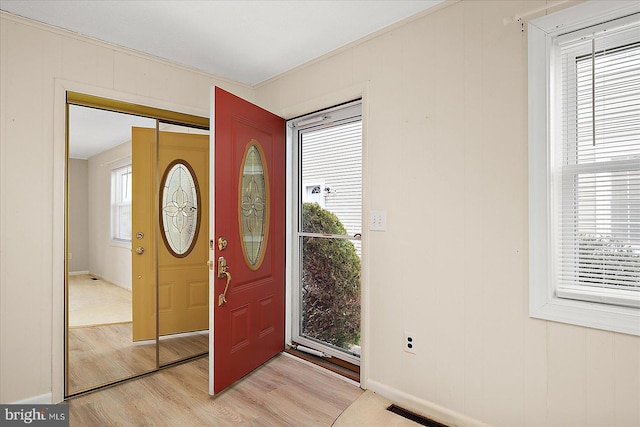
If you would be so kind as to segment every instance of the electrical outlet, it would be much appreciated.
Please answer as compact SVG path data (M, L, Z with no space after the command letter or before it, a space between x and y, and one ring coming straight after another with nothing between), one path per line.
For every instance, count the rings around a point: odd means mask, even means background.
M403 340L404 351L413 354L417 354L417 350L416 343L415 334L410 332L405 332L404 335L404 342Z

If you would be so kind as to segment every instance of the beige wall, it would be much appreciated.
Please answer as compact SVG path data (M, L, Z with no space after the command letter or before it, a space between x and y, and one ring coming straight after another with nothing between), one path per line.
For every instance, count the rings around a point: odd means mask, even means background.
M527 112L526 31L504 19L546 4L542 1L464 1L441 9L267 83L253 90L53 30L47 30L2 16L0 23L0 163L1 206L0 239L0 402L10 402L50 393L58 374L52 361L59 345L52 337L52 307L62 304L59 293L61 251L59 247L60 146L59 77L68 85L86 85L101 93L114 91L135 99L146 98L192 111L209 111L209 85L216 83L288 118L364 94L365 118L365 210L387 210L387 231L365 234L365 294L366 386L412 407L451 419L505 426L640 426L640 338L528 318L527 187ZM413 331L419 344L417 356L402 352L403 331Z
M88 208L89 221L88 225L90 240L90 273L121 287L131 290L132 284L131 270L132 266L131 253L131 245L118 244L111 241L111 173L113 169L131 164L131 140L91 157L88 161L88 183L89 187Z
M365 137L365 210L387 210L387 232L370 232L364 237L368 307L365 337L368 388L468 426L472 419L496 426L640 426L640 337L613 333L532 319L528 315L527 46L527 34L510 17L545 5L544 1L464 1L445 8L261 85L256 91L257 103L275 112L291 116L343 101L361 89L364 93ZM402 350L403 331L416 334L418 355L407 354Z
M210 86L216 84L247 99L253 99L253 89L198 72L17 18L2 12L0 20L0 402L59 400L61 396L52 393L53 385L62 381L61 360L57 359L62 353L62 319L57 317L55 308L63 305L64 215L64 90L69 89L204 116L209 114Z
M69 159L68 168L68 187L69 207L68 252L70 257L68 261L68 266L69 272L74 272L89 271L89 231L88 200L89 195L88 184L88 161L83 159Z

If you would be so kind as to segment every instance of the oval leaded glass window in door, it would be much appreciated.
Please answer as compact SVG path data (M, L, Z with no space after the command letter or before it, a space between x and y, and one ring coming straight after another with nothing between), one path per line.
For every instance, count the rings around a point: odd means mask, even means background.
M191 166L185 160L175 160L167 166L161 182L161 207L160 211L162 227L161 234L164 242L170 253L177 257L186 257L191 251L195 245L200 222L199 209L199 191L197 179Z
M257 270L260 266L264 257L269 225L269 189L267 171L264 155L261 145L255 140L251 140L246 148L241 166L241 170L239 194L239 217L240 235L245 261L251 270Z

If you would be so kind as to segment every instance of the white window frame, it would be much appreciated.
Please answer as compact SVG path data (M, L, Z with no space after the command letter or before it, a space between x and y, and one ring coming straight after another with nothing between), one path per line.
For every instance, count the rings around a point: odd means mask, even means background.
M528 125L529 153L529 309L531 317L635 335L640 335L640 308L561 298L557 296L553 258L554 206L557 202L553 199L551 166L554 158L551 142L556 130L561 123L554 107L554 81L552 73L557 72L553 56L553 41L558 36L640 12L640 4L635 1L609 1L605 2L589 2L531 21L528 26L528 47L529 121Z
M111 171L111 210L110 214L111 220L111 242L116 246L131 247L131 238L127 239L120 236L120 228L118 211L124 206L131 206L131 201L127 202L122 202L122 194L121 190L122 186L121 179L124 171L128 170L129 175L129 179L131 179L132 173L132 167L131 160L129 157L124 163L117 167L114 167Z
M287 259L292 259L291 268L288 275L290 282L286 285L290 293L289 297L291 302L290 307L286 314L286 320L291 329L287 332L289 344L293 341L299 344L338 359L344 360L355 365L361 365L361 358L350 354L344 350L304 337L300 332L300 320L299 316L301 295L299 290L301 255L299 249L299 240L301 235L306 233L300 233L298 223L300 214L299 209L303 200L302 191L306 191L307 186L319 182L301 182L299 139L301 132L319 126L332 126L356 120L362 120L362 100L358 100L330 108L295 119L289 120L287 124L289 156L287 163L288 184L287 191L288 196L287 207L288 216L287 233L290 238L290 244L287 249ZM361 236L333 236L330 238L343 238L354 241L359 241ZM325 182L321 182L322 198L325 198ZM364 263L364 254L361 254L361 267ZM354 107L358 109L358 114L354 113Z

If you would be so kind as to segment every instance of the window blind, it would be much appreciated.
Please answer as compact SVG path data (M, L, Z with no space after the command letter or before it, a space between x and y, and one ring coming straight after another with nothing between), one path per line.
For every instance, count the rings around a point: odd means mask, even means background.
M558 38L557 50L560 67L559 80L561 118L559 139L555 147L554 177L556 210L555 253L556 292L559 297L634 306L640 307L640 23L636 20L630 24L628 19L623 26L616 27L615 21L589 33Z

